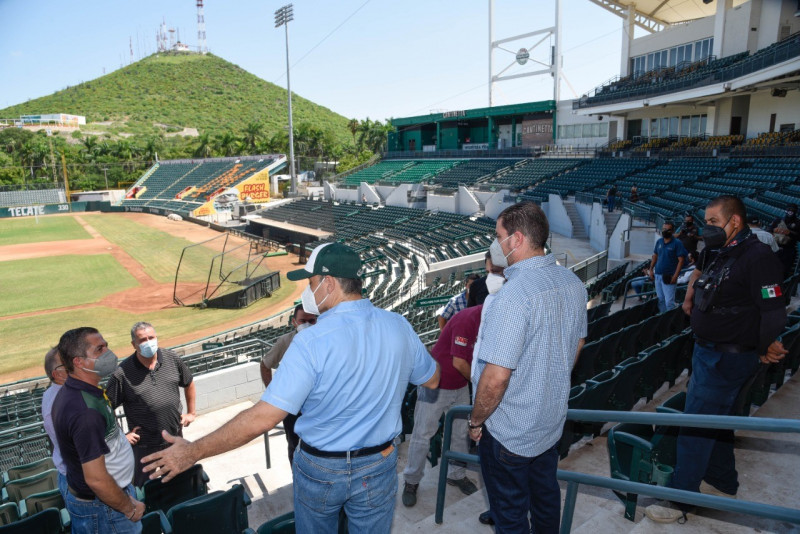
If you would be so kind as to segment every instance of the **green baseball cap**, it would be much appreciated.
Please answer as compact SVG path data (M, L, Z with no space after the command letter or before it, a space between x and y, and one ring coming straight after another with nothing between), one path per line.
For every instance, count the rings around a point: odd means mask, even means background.
M286 273L287 278L292 281L307 279L314 275L331 276L339 278L356 279L360 278L361 260L359 256L351 247L338 243L327 243L319 246L314 249L304 268L292 271Z

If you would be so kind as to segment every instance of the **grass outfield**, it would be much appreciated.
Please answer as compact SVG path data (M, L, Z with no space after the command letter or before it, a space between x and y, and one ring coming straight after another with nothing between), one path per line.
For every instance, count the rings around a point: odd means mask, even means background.
M175 273L183 248L194 243L185 239L173 236L161 231L116 214L107 214L97 215L83 214L82 218L109 241L121 247L142 265L149 276L160 283L169 283L174 281ZM192 248L192 261L184 263L181 269L180 282L206 282L210 264L216 252L203 246Z
M57 343L61 334L67 330L81 326L93 326L99 329L109 343L111 349L121 358L132 353L129 328L137 321L146 320L154 324L160 338L165 339L205 329L269 307L287 296L294 288L296 284L281 277L281 288L270 297L259 301L244 310L201 309L191 308L172 308L148 313L144 315L125 312L104 307L88 308L0 321L0 355L0 374L8 373L42 365L44 355L49 348ZM293 304L287 301L286 308Z
M91 237L86 231L73 217L63 216L44 216L38 218L38 224L35 217L15 218L0 219L0 246L28 243L83 239L90 239Z
M79 256L69 255L0 262L0 317L33 311L43 310L95 302L107 295L137 286L137 280L109 254Z

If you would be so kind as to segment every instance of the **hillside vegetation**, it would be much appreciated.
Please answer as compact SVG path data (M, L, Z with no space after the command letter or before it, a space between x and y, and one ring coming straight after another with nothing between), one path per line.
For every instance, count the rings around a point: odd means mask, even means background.
M89 124L71 132L54 132L51 137L41 130L35 133L29 129L7 128L0 130L0 186L26 187L43 182L63 182L65 163L71 189L87 190L128 185L134 182L156 159L197 158L281 153L288 154L287 95L285 89L263 80L233 64L213 55L179 54L156 54L109 74L50 95L0 110L0 117L15 118L25 114L67 113L86 116ZM389 126L379 121L348 119L297 95L293 95L294 145L297 170L312 170L316 161L338 161L337 173L367 161L373 154L384 150ZM197 136L180 136L186 127L198 129Z
M22 114L67 113L87 116L87 122L113 121L112 130L137 134L156 133L165 126L172 130L190 127L213 133L229 130L235 133L243 133L248 123L261 122L268 137L285 128L287 117L287 98L285 89L263 80L233 64L213 55L163 54L151 56L104 76L57 92L53 94L0 110L1 117L17 117ZM340 142L351 138L347 128L348 119L295 94L292 99L295 124L307 122L323 130L331 130Z

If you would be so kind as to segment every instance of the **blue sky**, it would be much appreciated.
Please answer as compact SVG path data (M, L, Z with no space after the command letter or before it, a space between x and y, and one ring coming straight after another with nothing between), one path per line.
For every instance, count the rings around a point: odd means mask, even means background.
M294 1L294 20L289 26L292 91L347 117L380 119L425 114L436 111L488 106L488 0L313 0ZM130 61L129 41L132 37L135 58L155 52L155 33L162 20L179 30L182 42L197 45L196 8L194 0L80 0L73 2L46 0L0 0L0 108L44 95L111 72ZM284 32L274 28L274 11L286 2L239 0L206 0L205 11L207 45L211 52L266 80L286 87ZM619 72L622 20L586 0L561 0L564 12L562 32L563 69L569 83L580 96ZM495 40L552 25L554 8L549 0L497 0L495 8ZM495 106L553 98L550 78L536 77L497 84ZM496 72L514 60L513 54L495 51ZM507 44L512 51L533 44L535 38ZM562 83L562 99L575 96L567 83ZM547 53L547 47L539 47L539 55ZM67 110L41 110L45 112L71 112Z

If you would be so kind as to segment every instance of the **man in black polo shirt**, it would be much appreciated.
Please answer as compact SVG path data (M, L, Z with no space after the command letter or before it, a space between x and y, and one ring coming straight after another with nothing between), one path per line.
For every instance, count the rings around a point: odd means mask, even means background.
M161 431L165 430L174 435L182 435L182 426L188 426L195 418L195 386L190 369L180 357L168 349L159 348L156 333L153 326L146 322L137 322L131 329L131 343L136 352L122 362L107 383L107 394L113 408L123 406L129 430L127 437L133 448L136 463L134 485L141 488L149 477L142 472L141 458L164 449L169 445L162 438ZM187 410L182 416L179 388L184 388Z
M760 365L781 361L787 352L777 338L786 323L785 302L781 291L782 267L775 254L752 233L746 222L745 206L738 197L723 195L711 201L705 211L704 248L696 264L683 305L684 311L690 315L695 342L692 363L692 373L687 391L685 414L733 415L736 399L743 386L754 376ZM739 483L735 467L733 431L698 428L681 428L677 446L677 460L671 484L673 488L735 498ZM659 522L674 522L684 517L691 507L663 502L649 507L644 511L650 519Z
M111 374L117 368L117 359L97 330L89 326L66 331L61 337L57 348L69 377L55 398L52 412L55 431L67 472L68 491L66 495L66 506L71 518L71 529L74 534L109 532L136 534L141 532L141 519L145 509L144 504L134 498L135 492L132 484L134 460L130 444L118 426L112 409L99 384L101 379Z

